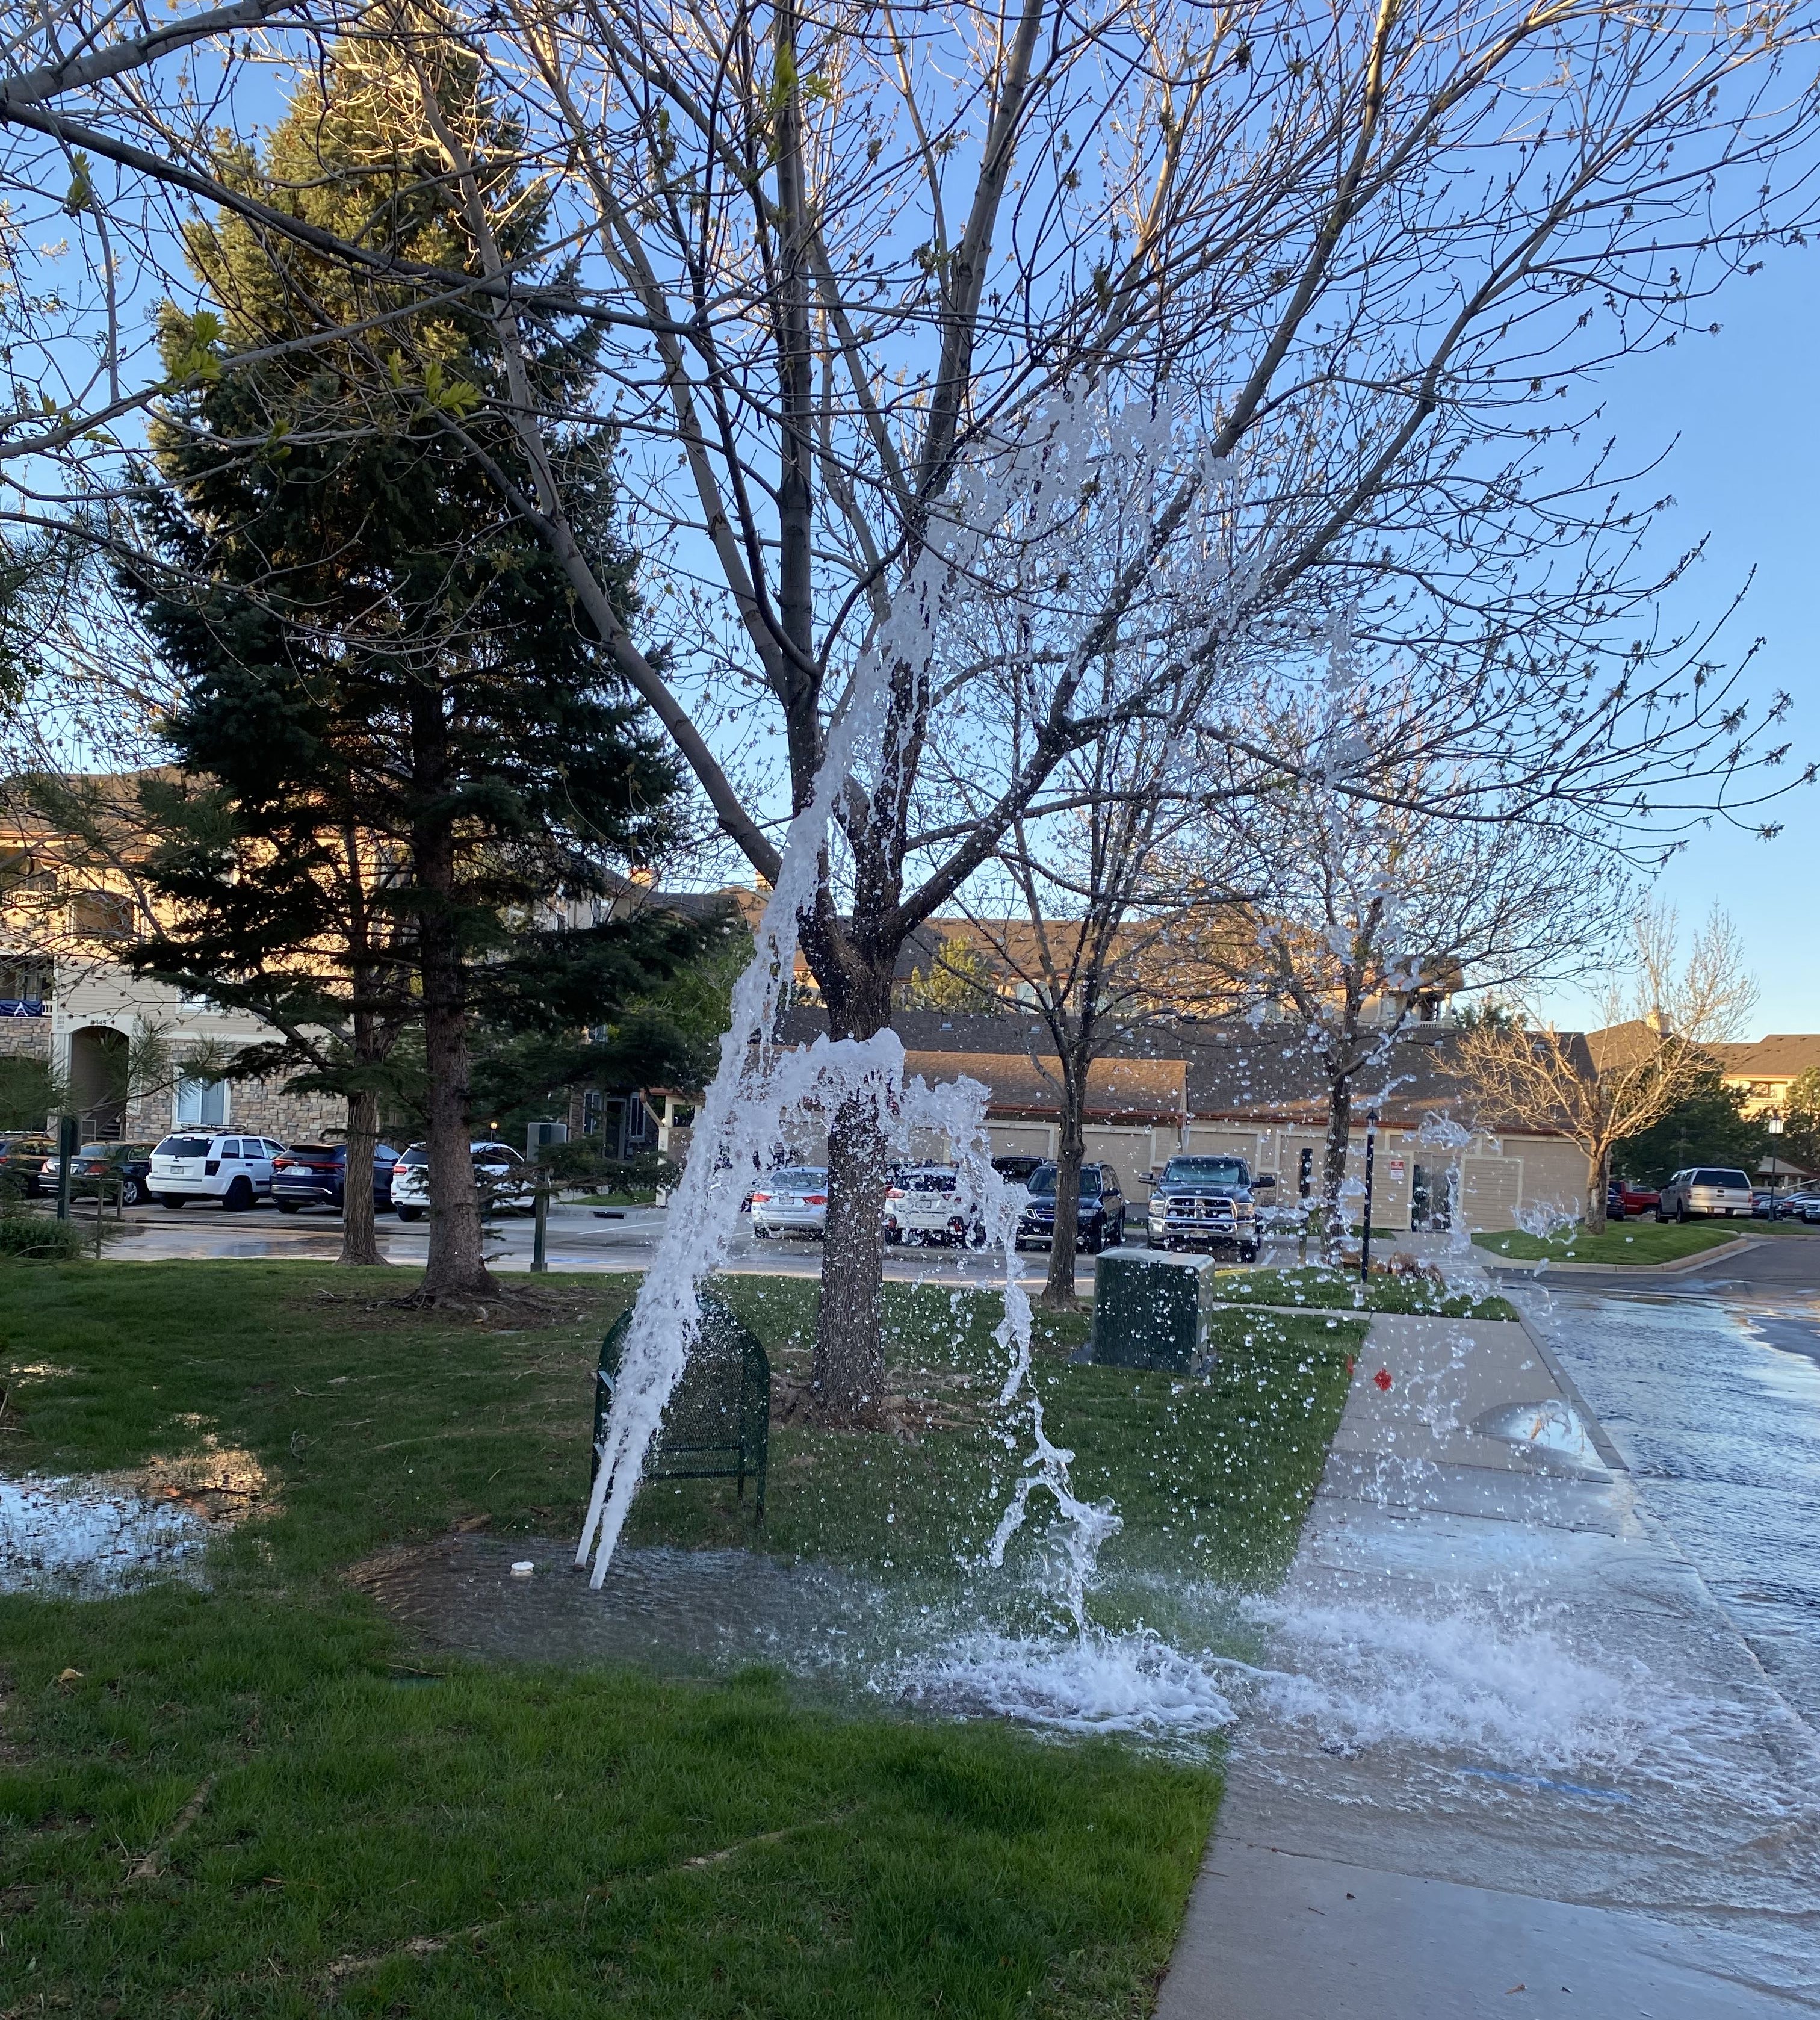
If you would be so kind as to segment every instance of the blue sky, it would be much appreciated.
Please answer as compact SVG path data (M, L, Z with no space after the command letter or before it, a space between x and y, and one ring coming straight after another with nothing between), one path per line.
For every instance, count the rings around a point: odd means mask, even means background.
M1820 347L1820 247L1775 255L1762 274L1732 284L1714 311L1722 332L1622 365L1607 382L1605 410L1620 442L1633 458L1673 441L1662 482L1677 503L1666 525L1665 552L1709 534L1706 556L1675 591L1669 613L1679 622L1716 616L1754 567L1756 580L1731 628L1730 658L1761 634L1767 641L1751 675L1754 692L1784 688L1794 697L1793 768L1820 758L1820 396L1815 391ZM1736 922L1762 994L1745 1035L1820 1029L1820 786L1791 793L1778 812L1785 832L1769 843L1718 827L1695 835L1663 875L1659 888L1690 930L1716 902ZM1564 1025L1582 1022L1588 1005L1578 991L1561 990L1548 1005Z

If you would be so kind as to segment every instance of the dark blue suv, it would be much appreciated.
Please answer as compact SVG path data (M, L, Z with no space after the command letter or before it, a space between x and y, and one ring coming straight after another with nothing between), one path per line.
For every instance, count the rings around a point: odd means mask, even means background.
M1081 1168L1077 1221L1077 1245L1081 1252L1092 1254L1123 1241L1127 1207L1117 1172L1110 1164L1085 1162ZM1058 1167L1053 1161L1040 1164L1025 1182L1031 1197L1019 1220L1015 1241L1019 1249L1034 1244L1052 1245L1053 1241Z
M326 1206L338 1212L343 1206L347 1145L306 1144L295 1146L274 1160L271 1195L281 1213L292 1214L307 1206ZM373 1194L376 1212L390 1208L393 1168L400 1153L383 1143L375 1146L373 1168Z

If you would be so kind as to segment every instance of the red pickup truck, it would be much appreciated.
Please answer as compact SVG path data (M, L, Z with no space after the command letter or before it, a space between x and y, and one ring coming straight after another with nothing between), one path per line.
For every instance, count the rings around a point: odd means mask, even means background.
M1614 1181L1608 1196L1607 1217L1638 1215L1654 1211L1659 1203L1660 1194L1656 1190L1635 1186L1624 1181Z

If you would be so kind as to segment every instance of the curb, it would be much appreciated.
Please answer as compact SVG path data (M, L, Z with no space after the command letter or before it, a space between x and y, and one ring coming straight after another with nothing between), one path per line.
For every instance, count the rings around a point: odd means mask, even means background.
M1500 1259L1492 1250L1484 1250L1482 1266L1496 1279L1534 1280L1545 1274L1615 1276L1626 1281L1680 1277L1765 1244L1768 1237L1737 1236L1724 1244L1671 1262L1652 1265L1615 1262L1571 1262L1543 1259Z

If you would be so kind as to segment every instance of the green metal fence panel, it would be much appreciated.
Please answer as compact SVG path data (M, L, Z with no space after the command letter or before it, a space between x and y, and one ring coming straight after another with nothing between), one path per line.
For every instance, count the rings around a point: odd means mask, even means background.
M710 1296L701 1300L701 1317L681 1379L670 1399L644 1470L646 1479L736 1479L742 1500L749 1477L755 1485L754 1520L763 1520L768 1469L770 1394L769 1361L760 1342L722 1302ZM593 1470L598 1473L624 1340L632 1321L630 1310L612 1326L602 1342L596 1384Z

